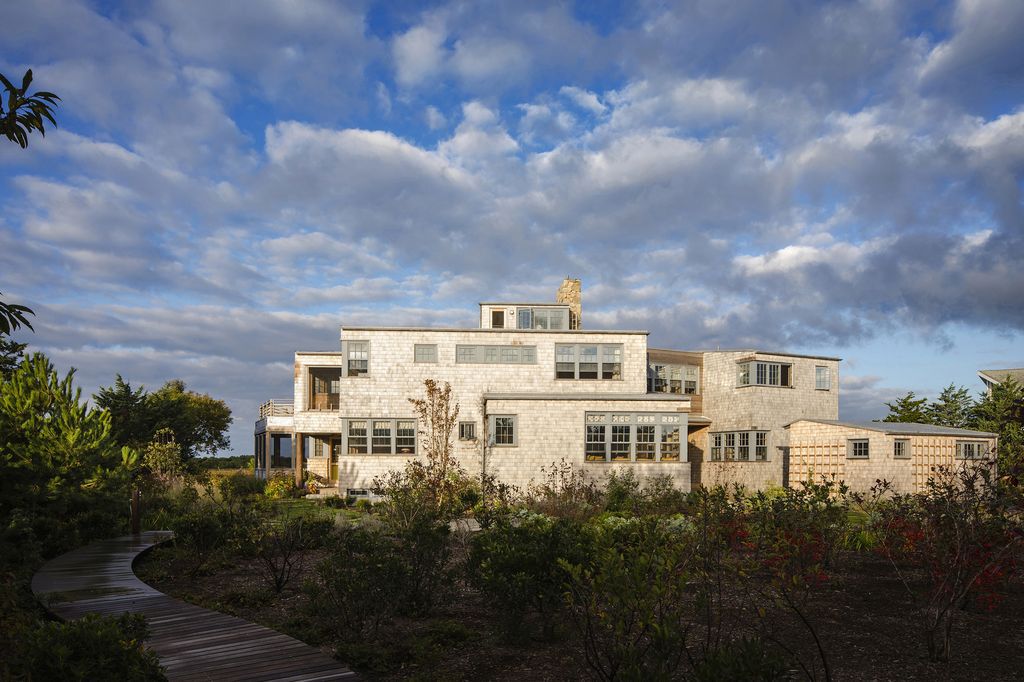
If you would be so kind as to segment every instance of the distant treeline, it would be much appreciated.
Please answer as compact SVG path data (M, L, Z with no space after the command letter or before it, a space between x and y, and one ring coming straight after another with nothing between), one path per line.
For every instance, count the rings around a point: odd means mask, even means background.
M250 455L235 455L235 456L195 458L194 462L196 466L203 470L220 469L252 469L254 466L254 458Z

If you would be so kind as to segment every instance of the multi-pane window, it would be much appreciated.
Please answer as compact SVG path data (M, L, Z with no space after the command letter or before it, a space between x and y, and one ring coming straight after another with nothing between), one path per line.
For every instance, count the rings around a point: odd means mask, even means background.
M815 366L815 388L818 390L830 390L831 384L831 375L830 368L826 366Z
M536 346L469 345L456 345L456 362L468 364L536 364Z
M374 454L390 454L392 451L391 437L392 431L392 422L389 420L372 420L372 443L371 452Z
M414 362L419 363L438 363L438 355L437 344L414 344Z
M615 462L628 461L667 462L680 460L680 432L682 420L679 414L663 413L586 413L584 460Z
M748 361L738 365L737 382L739 386L756 385L792 387L792 365L787 363L761 362Z
M677 394L696 394L698 390L698 372L696 366L652 363L649 369L649 378L648 385L649 391L654 392Z
M848 457L858 459L868 459L870 450L868 439L852 439L848 441Z
M367 454L367 421L363 420L350 420L348 423L348 454Z
M710 461L767 461L767 431L742 431L738 432L710 433Z
M601 379L612 380L622 379L622 364L623 346L619 344L557 344L555 348L555 375L557 379L570 379L593 380Z
M905 458L910 457L910 443L909 439L896 439L894 442L894 450L893 454L894 458Z
M956 457L962 459L981 459L986 457L989 451L989 447L987 443L983 441L956 441Z
M516 419L514 415L495 415L490 417L494 445L501 446L516 446Z
M347 376L355 376L366 375L368 371L369 341L349 341L347 344Z
M561 330L569 328L569 310L562 308L518 308L518 329L540 329Z
M309 409L316 410L338 410L340 402L340 387L342 372L340 367L334 368L310 368L309 373L309 386L310 390Z
M380 455L399 454L415 454L417 433L415 420L407 419L347 419L341 433L345 435L346 446L342 448L339 441L338 446L340 450L352 455L376 454Z
M459 423L459 440L476 440L476 423L471 421L463 421Z

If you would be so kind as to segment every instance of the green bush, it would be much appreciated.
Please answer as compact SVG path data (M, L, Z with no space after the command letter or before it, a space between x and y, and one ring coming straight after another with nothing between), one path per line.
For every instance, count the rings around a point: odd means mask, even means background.
M207 506L194 509L171 519L170 526L175 535L175 544L188 566L189 575L194 578L220 552L228 539L230 531L222 514L217 510Z
M788 665L785 658L775 649L769 647L759 639L742 639L712 652L696 666L693 677L696 682L719 682L723 680L756 680L762 682L793 679L795 671Z
M374 504L368 499L362 498L356 500L354 504L355 510L361 512L365 513L369 513L372 511Z
M264 494L267 487L267 481L255 477L252 473L236 472L220 478L217 482L218 490L223 498L229 500L239 500Z
M566 574L558 562L564 560L572 564L586 564L589 554L589 534L583 525L573 520L553 518L528 512L523 512L473 536L467 569L470 583L479 589L500 615L507 633L515 637L525 634L525 616L531 612L538 615L542 628L542 635L548 640L555 635L559 616L563 610Z
M137 614L125 614L116 618L90 614L77 621L44 623L26 631L16 641L9 669L2 675L5 679L10 675L32 680L92 681L99 680L119 680L160 681L166 678L155 654L142 645L147 630L143 617Z
M287 474L276 474L265 484L264 493L267 498L274 500L284 499L295 496L296 491L293 478Z
M400 591L403 596L401 613L413 615L426 615L438 604L446 601L454 589L454 575L449 566L451 558L450 529L447 523L441 523L428 519L421 519L416 523L396 534L393 539L402 569L400 573Z

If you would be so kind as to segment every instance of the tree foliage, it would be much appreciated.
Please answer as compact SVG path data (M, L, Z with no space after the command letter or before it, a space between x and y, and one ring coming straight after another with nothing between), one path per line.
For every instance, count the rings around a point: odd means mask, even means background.
M930 423L927 407L927 398L917 398L912 391L890 403L885 403L889 410L889 414L882 420L886 422L923 423Z
M24 357L24 351L28 344L18 343L6 338L0 337L0 379L7 379L13 373Z
M6 110L4 102L0 98L0 134L24 148L28 146L28 135L35 131L45 137L45 122L48 121L53 127L57 125L53 115L53 109L61 98L53 93L45 91L38 91L32 94L27 94L33 78L32 70L28 69L23 77L21 87L17 87L0 73L0 82L4 87L6 95Z
M928 405L927 410L928 422L937 425L958 428L973 428L975 424L975 403L966 387L956 385L952 383L943 390L939 397Z
M111 413L113 434L118 443L135 447L143 447L152 440L158 431L168 429L186 462L203 453L211 455L230 445L227 431L232 421L230 409L223 401L189 390L181 379L169 381L154 393L147 393L143 386L135 389L118 374L112 387L102 387L94 397L96 404Z
M1024 386L1010 377L995 386L983 396L975 408L976 427L982 430L997 433L999 437L998 448L999 458L998 463L1000 472L1019 480L1024 480Z

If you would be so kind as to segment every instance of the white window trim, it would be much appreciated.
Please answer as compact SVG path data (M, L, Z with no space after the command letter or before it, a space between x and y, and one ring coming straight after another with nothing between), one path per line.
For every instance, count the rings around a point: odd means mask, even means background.
M395 418L379 417L347 417L342 419L341 434L341 453L340 458L349 457L413 457L418 454L419 446L418 439L419 433L417 421L414 417ZM373 453L373 422L390 421L390 451L386 453ZM350 422L366 422L366 453L349 453ZM398 452L398 422L413 422L413 451L410 453Z
M371 348L369 340L352 339L352 340L342 341L343 363L343 377L370 377ZM366 372L354 375L349 373L351 346L354 343L366 343Z
M517 415L513 414L494 414L488 416L489 445L492 447L518 447L518 422ZM496 418L512 418L512 443L497 443Z
M476 428L476 421L460 421L458 425L458 439L461 441L477 441ZM463 436L464 428L468 426L473 431L471 436Z
M911 439L907 438L894 438L893 455L893 459L906 460L912 458L912 452ZM902 443L904 452L902 455L896 454L897 449L897 445Z
M770 461L769 431L744 429L735 431L712 432L708 434L707 461L718 462L761 463ZM740 447L746 447L748 459L739 459ZM765 455L764 459L757 459L757 449L763 446ZM764 445L758 445L758 434L764 434ZM731 458L726 452L727 447L732 448L733 452ZM748 441L745 446L741 445L744 435ZM732 445L727 445L731 437ZM718 445L715 444L717 439Z
M554 379L561 381L624 381L625 357L624 344L602 344L598 343L564 344L560 343L555 345ZM597 369L597 376L593 379L580 379L581 347L597 347L596 359ZM558 377L558 349L573 347L573 362L574 368L573 377ZM618 350L619 363L606 363L610 365L619 364L619 378L603 379L605 361L605 348L612 348Z
M870 459L870 439L866 438L851 438L847 440L847 459L862 460L866 460ZM856 445L859 444L864 444L867 449L867 455L855 455Z
M688 461L685 417L679 413L637 412L630 413L620 412L585 412L583 439L583 458L585 463L594 464L613 463L656 463L675 464ZM651 426L655 427L654 440L654 459L637 459L636 453L637 439L637 427ZM629 459L612 459L611 455L613 427L629 427ZM604 427L604 459L589 459L587 451L588 439L588 427ZM662 459L663 435L673 429L678 432L676 459Z
M957 440L955 458L961 460L985 460L989 458L990 453L989 442L982 440ZM970 457L964 454L965 446L973 446L972 449L976 450L978 454L972 454Z
M795 372L793 363L758 360L748 360L737 363L736 387L757 386L780 388L795 388ZM782 370L784 366L789 368L789 384L781 384ZM773 373L773 367L780 383L771 383L771 377ZM763 366L764 381L758 381L760 366ZM746 372L747 384L742 381L745 368Z

